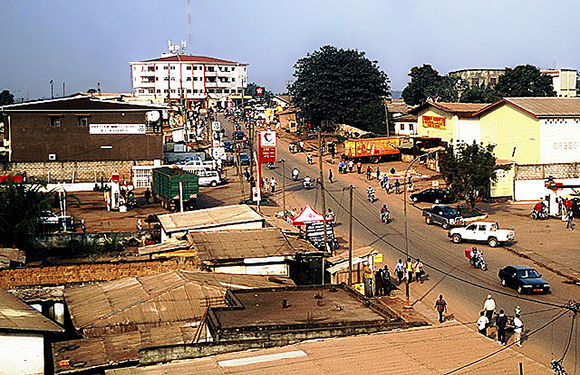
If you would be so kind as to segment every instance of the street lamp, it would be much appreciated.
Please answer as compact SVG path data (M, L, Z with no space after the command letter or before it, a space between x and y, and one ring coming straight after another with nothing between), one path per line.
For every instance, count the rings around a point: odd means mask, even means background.
M426 153L415 158L409 165L405 171L403 184L404 202L404 225L405 247L405 261L407 262L409 258L408 251L408 238L407 215L407 189L406 184L408 171L414 163L423 157L438 152L438 150L434 150ZM406 276L406 307L410 307L409 286L409 282L408 267L407 265Z

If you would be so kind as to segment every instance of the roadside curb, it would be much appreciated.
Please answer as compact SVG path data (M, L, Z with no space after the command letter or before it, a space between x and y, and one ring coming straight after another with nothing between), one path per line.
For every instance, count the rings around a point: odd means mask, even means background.
M569 280L572 284L580 285L580 278L572 275L575 271L564 266L558 263L546 258L539 254L532 251L528 251L524 252L510 247L503 247L507 250L525 259L530 260L536 264Z

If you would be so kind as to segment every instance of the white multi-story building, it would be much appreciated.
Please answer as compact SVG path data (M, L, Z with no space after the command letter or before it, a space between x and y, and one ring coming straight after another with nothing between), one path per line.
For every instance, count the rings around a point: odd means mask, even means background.
M215 103L219 106L225 107L230 97L240 96L247 85L247 64L208 57L169 53L163 53L160 58L136 62L130 62L131 68L131 77L133 90L136 97L146 100L161 101L177 101L182 100L189 105L199 103L205 106L209 102Z

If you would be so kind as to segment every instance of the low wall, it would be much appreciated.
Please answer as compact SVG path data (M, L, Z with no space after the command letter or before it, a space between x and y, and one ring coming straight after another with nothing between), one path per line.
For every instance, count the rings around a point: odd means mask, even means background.
M84 246L88 247L95 246L103 246L114 241L121 244L133 238L140 240L142 236L149 234L155 234L155 229L145 229L141 231L113 232L87 233L78 232L72 233L58 233L42 235L31 237L28 241L28 245L35 249L59 249ZM156 234L159 235L159 229Z

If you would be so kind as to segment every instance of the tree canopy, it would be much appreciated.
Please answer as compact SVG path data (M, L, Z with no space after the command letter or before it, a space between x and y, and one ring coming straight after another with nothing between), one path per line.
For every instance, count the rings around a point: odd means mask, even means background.
M493 89L493 87L487 86L484 84L480 85L473 85L469 87L461 93L460 98L460 102L467 103L492 103L496 101L501 99Z
M294 76L296 80L288 86L288 93L293 96L293 103L301 110L301 117L311 122L315 126L320 126L323 121L349 124L365 130L378 129L382 133L386 133L385 110L383 104L383 98L390 96L390 82L387 74L380 70L376 61L372 61L365 57L365 53L350 49L346 50L327 45L296 61Z
M499 77L498 82L493 88L498 98L509 97L551 97L556 96L552 83L552 77L541 73L538 67L531 65L520 65L513 69L507 68L504 74Z
M437 101L454 102L458 100L459 87L460 81L458 77L442 76L430 64L425 64L420 67L413 67L409 74L411 80L402 92L402 96L406 104L411 105L416 105L424 103L429 97Z
M254 82L248 84L245 90L245 95L249 95L253 98L263 99L263 100L267 102L275 95L270 91L265 88L266 87L261 86ZM257 95L257 90L259 86L263 89L263 95Z
M14 102L14 95L9 92L9 90L2 90L4 91L0 92L0 105L6 105L13 104Z
M484 146L475 142L471 144L461 143L455 148L449 145L441 155L440 160L440 167L442 176L451 192L464 198L470 210L474 210L478 198L482 198L488 196L490 189L491 183L497 179L496 172L496 158L494 152L495 145L490 145Z

